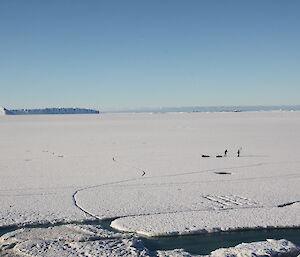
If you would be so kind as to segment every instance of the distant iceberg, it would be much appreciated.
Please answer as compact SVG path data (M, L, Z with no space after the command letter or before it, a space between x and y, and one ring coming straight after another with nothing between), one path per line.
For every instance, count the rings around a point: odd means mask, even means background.
M0 107L0 115L27 115L46 114L99 114L100 112L101 111L91 109L79 108L54 108L34 109L19 109L9 110L3 107Z
M8 110L5 108L1 106L0 107L0 117L2 115L6 115L10 114L9 110Z

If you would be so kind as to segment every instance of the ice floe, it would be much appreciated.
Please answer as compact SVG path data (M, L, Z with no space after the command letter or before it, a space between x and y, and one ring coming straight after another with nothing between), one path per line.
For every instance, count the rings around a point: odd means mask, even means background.
M111 224L113 228L123 231L136 232L141 235L148 236L177 235L196 233L210 233L215 232L248 229L277 228L300 226L300 203L296 203L284 208L280 208L276 207L272 208L251 208L233 209L209 211L197 211L170 213L165 214L147 215L125 217L114 220Z

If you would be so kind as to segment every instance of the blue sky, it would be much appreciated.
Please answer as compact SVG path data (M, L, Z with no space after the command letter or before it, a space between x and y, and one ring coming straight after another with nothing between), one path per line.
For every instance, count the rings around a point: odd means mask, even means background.
M64 107L123 108L182 106L257 105L300 104L300 1L254 0L138 0L134 1L116 0L44 0L0 0L0 104L8 108Z

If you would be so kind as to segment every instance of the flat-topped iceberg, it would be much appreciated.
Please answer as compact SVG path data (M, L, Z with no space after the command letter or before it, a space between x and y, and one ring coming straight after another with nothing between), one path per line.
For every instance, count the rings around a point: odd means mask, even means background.
M1 106L0 107L0 115L7 115L8 114L8 110L5 108Z
M53 108L33 109L17 109L9 110L3 107L1 107L0 110L0 115L26 115L45 114L97 114L101 113L97 110L81 108Z

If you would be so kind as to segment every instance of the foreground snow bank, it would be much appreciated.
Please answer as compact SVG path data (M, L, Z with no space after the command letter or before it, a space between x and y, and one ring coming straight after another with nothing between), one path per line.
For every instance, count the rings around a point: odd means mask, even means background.
M44 228L27 228L8 233L0 237L0 256L20 257L25 256L65 257L88 256L127 256L152 257L156 256L161 257L181 257L196 256L184 251L183 249L178 249L166 251L161 251L151 252L143 245L142 241L132 234L128 234L112 232L103 229L98 225L75 225L71 224ZM251 243L243 243L231 248L222 248L214 251L208 256L215 257L223 257L228 256L233 257L268 256L297 256L300 252L300 248L285 239L279 240L268 239L267 241Z
M22 229L3 235L0 239L0 256L36 256L59 257L92 256L149 256L148 250L143 246L140 240L133 236L126 234L109 232L103 229L99 226L83 225L63 225L49 228L28 228Z

